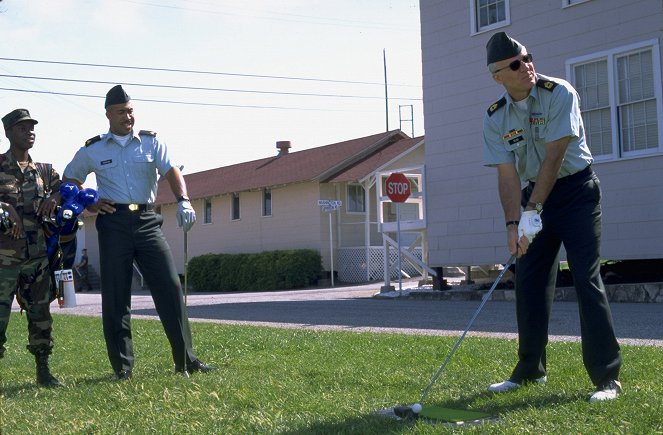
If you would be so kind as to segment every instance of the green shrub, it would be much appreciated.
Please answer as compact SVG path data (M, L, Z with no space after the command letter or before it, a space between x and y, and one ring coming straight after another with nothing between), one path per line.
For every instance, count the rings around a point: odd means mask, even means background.
M316 283L322 270L321 257L319 253L313 250L305 249L298 250L270 251L252 254L207 254L195 257L189 261L188 270L189 284L194 291L258 291L281 290L305 287Z

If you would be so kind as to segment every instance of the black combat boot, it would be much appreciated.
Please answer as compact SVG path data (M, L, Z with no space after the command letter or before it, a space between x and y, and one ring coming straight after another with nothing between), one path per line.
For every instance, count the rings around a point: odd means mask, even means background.
M35 353L36 364L36 368L37 384L41 386L48 387L62 387L63 385L51 374L49 369L48 364L49 353L45 352Z

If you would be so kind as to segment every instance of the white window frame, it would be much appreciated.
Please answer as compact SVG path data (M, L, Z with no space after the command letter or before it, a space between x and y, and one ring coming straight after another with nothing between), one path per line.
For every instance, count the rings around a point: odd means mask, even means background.
M479 25L479 9L478 2L481 0L469 0L470 6L470 12L471 34L478 34L506 26L511 24L510 13L510 0L489 0L492 1L503 1L505 10L505 19L501 21L482 27Z
M203 224L205 225L214 223L213 222L212 215L213 211L212 206L212 199L210 198L205 198L203 201ZM209 208L209 216L208 213L208 206Z
M271 217L272 215L272 201L273 199L272 190L268 188L263 188L262 191L262 216L265 217ZM267 210L267 204L266 197L268 193L269 195L269 210Z
M366 213L366 201L367 193L362 184L358 183L347 183L346 188L346 213L349 214L362 214L362 215ZM360 189L363 193L363 197L361 203L360 203L363 210L357 211L359 210L351 210L351 204L358 203L360 202L356 201L350 201L350 187L356 187Z
M612 142L613 148L612 153L594 157L596 161L609 161L635 158L663 153L663 95L661 75L660 48L658 38L640 42L566 60L566 74L572 84L575 84L574 67L582 64L595 62L603 59L607 60L608 66L609 97L611 113ZM640 51L650 49L652 57L654 92L656 103L657 115L658 147L645 150L639 150L627 152L623 152L622 148L620 126L618 114L619 110L617 98L617 58L623 56Z
M580 4L585 3L591 1L589 0L562 0L562 9L574 6Z

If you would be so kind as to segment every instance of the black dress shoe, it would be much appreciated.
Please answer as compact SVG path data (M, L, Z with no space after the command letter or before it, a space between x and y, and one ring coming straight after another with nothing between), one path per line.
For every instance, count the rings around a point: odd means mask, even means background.
M204 363L199 360L194 360L194 361L187 363L186 370L189 373L197 372L206 373L210 372L216 369L216 368ZM183 372L182 367L176 366L176 372Z
M113 381L118 381L127 380L131 379L132 375L132 371L130 370L121 370L116 373L116 375L115 373L111 379Z

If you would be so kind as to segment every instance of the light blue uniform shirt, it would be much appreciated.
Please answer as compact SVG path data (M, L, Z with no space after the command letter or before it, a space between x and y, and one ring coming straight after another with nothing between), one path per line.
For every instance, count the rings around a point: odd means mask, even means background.
M165 175L172 167L165 144L159 142L154 132L140 131L138 135L132 133L132 137L124 146L117 142L109 132L88 140L85 146L79 149L72 160L65 168L63 176L83 183L89 173L95 173L97 182L97 190L100 198L123 204L136 203L153 203L156 197L157 190L158 174Z
M546 153L545 144L567 136L571 137L558 178L573 174L587 167L594 160L586 143L583 123L577 93L570 83L561 79L547 77L539 74L537 83L532 89L527 99L527 111L519 110L507 92L495 103L490 107L484 117L483 127L484 141L484 166L494 166L505 163L515 163L518 174L523 182L535 181Z

